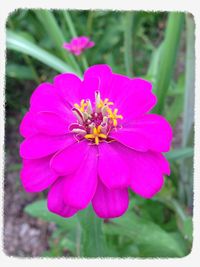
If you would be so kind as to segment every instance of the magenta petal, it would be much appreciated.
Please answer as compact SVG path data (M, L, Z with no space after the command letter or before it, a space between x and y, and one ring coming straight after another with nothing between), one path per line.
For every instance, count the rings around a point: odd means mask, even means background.
M64 118L64 116L62 117L55 113L51 112L40 112L35 115L35 124L38 132L50 135L61 135L65 134L69 132L68 128L70 123L74 121L72 121L70 122L66 115Z
M52 84L46 83L41 83L43 84L39 85L33 93L30 100L30 110L33 112L38 112L42 111L58 113L61 116L70 116L70 114L73 119L73 115L67 106L63 102L56 92L58 90Z
M48 194L47 206L50 211L59 215L67 218L73 216L78 210L72 207L66 205L63 200L63 184L64 180L61 178L59 178L53 185L50 190Z
M70 134L63 135L59 136L50 136L41 134L37 134L24 140L21 144L20 147L20 156L23 158L28 159L32 159L41 158L49 155L58 151L59 150L63 149L68 146L75 142L75 141L72 135Z
M30 112L27 112L24 116L21 122L20 127L20 134L24 137L28 137L33 135L37 133L37 131L35 127L35 114Z
M130 181L130 186L133 191L137 194L145 198L152 198L155 194L159 192L164 184L164 181L162 167L159 165L160 161L156 159L155 153L151 152L142 153L133 151L131 156L130 157L130 162L132 162L132 175Z
M67 102L72 106L76 103L78 103L79 104L81 100L80 90L82 81L75 75L70 73L65 73L67 74L61 74L57 75L54 79L54 84L57 89L58 94L60 95L64 103L68 103Z
M109 136L114 139L118 141L128 147L138 151L142 151L144 152L148 150L149 146L148 139L144 136L142 134L138 133L133 129L129 129L123 128L121 129L119 129L116 131L111 132Z
M108 92L110 88L110 83L109 83L112 76L112 71L110 67L108 65L104 64L98 64L100 65L95 65L88 68L86 72L84 73L84 77L87 79L89 79L89 77L95 77L99 79L99 85L98 90L100 90L102 100L109 97Z
M131 80L130 79L126 86L127 88L122 91L122 88L120 91L119 95L118 100L116 104L119 108L119 114L122 114L124 119L123 118L124 123L128 122L132 119L137 118L142 115L143 115L152 109L155 105L157 101L156 97L152 92L152 84L149 82L143 79L139 78L135 78Z
M96 192L94 197L93 198L92 203L95 213L101 218L106 218L104 219L118 217L124 214L128 208L129 201L128 194L128 189L109 189L100 182L98 182L98 184Z
M120 148L115 141L112 143L101 143L99 146L99 156L98 171L101 181L110 189L123 187L127 187L129 183L130 170L128 164L129 163L125 161L120 152Z
M96 147L94 146L90 146L90 151L89 149L88 154L84 161L81 163L79 168L76 172L71 175L67 176L65 176L64 192L64 201L67 205L80 209L86 208L89 203L93 197L95 193L97 184L97 168L98 152Z
M81 98L87 100L85 99L90 99L90 100L92 104L95 100L95 92L100 90L100 79L98 77L92 76L91 76L84 74L84 79L82 83L81 94ZM87 74L87 71L86 72Z
M89 42L89 38L85 36L80 36L78 40L79 45L84 48L87 44Z
M95 44L95 42L91 41L89 41L86 46L86 48L92 48Z
M155 153L157 152L153 153L152 151L152 154L155 158L155 160L159 166L163 174L170 175L170 165L166 158L160 153Z
M121 104L122 106L122 100L123 102L125 98L126 99L128 93L130 89L129 90L131 79L123 75L119 74L112 73L111 77L110 75L109 84L108 83L107 88L108 86L106 94L110 101L113 101L115 105L115 108L118 108L120 112L122 111L120 108Z
M165 118L159 115L153 114L147 114L135 120L133 120L123 128L113 132L109 135L115 139L127 146L136 150L140 151L144 151L151 150L159 152L165 152L169 151L172 139L172 129L170 125Z
M26 191L31 192L39 192L44 190L48 188L57 179L58 175L51 169L50 168L49 164L50 160L51 157L45 157L45 158L30 160L23 160L23 167L21 171L20 175L22 182L23 185Z
M60 151L54 155L52 159L50 164L53 169L60 175L67 175L72 173L77 170L84 160L87 155L89 148L88 142L86 141L82 141L71 145L64 149L65 150Z

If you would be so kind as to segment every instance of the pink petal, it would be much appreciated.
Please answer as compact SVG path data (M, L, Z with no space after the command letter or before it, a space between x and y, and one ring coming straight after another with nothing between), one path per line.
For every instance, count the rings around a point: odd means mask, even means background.
M114 102L115 106L113 107L120 109L121 104L122 105L121 101L125 99L129 91L129 90L131 79L126 76L119 74L112 73L111 77L110 77L107 91L105 97L109 98L110 101Z
M70 43L66 43L66 41L63 45L63 49L64 48L68 50L72 49L71 48L71 44Z
M20 134L24 137L28 137L33 135L37 133L37 131L35 127L35 114L30 112L27 112L24 116L21 122L20 127Z
M89 38L84 36L80 36L78 40L79 44L81 47L85 47L89 41Z
M153 114L147 114L135 120L132 120L129 125L125 126L121 129L111 132L110 136L115 139L127 146L136 150L141 151L153 150L159 152L165 152L169 151L172 139L172 129L170 125L165 118L159 115Z
M104 99L109 97L108 93L110 85L109 82L112 76L112 71L110 67L108 65L104 64L100 64L98 65L94 65L88 68L86 72L84 73L84 77L87 79L89 79L89 77L95 77L100 81L99 84L98 90L99 90L101 94L101 98Z
M65 176L64 193L64 201L67 205L80 209L86 208L89 203L93 197L95 193L97 184L97 168L98 152L96 146L90 146L90 149L87 156L83 162L81 163L79 168L76 172L69 176Z
M54 183L58 176L52 169L51 170L49 164L51 157L50 155L50 157L40 158L42 159L27 160L23 160L23 167L20 174L22 182L23 185L26 191L31 192L38 192L42 191L46 189L52 184Z
M67 74L63 74L57 75L54 79L54 84L57 89L57 92L61 97L63 99L64 103L68 103L67 102L73 107L74 104L77 103L79 104L81 100L80 89L81 91L81 81L76 75L69 73L65 73Z
M164 181L163 174L170 174L169 164L162 154L157 152L147 151L149 152L138 152L116 142L115 145L119 152L120 152L121 156L126 162L130 168L129 183L132 190L137 194L145 198L151 198L162 188Z
M90 48L94 46L95 44L95 42L91 41L89 41L86 46L86 48Z
M105 186L99 181L95 195L93 198L92 203L95 213L101 218L113 218L121 216L125 213L128 208L129 201L128 194L128 189L109 189Z
M155 160L160 168L163 174L170 175L170 165L166 158L160 153L152 152L152 156L156 157L155 158Z
M131 167L132 165L132 175L130 181L130 186L133 191L137 194L145 198L152 198L155 194L159 192L164 184L164 182L162 166L158 165L160 164L160 160L156 160L156 155L152 152L148 152L144 153L136 152L132 151L132 156L130 156L130 161L132 162Z
M52 84L46 83L41 83L43 84L39 85L33 93L30 100L30 110L33 112L41 112L39 111L53 112L58 114L62 117L63 116L71 117L73 120L73 115L71 111L67 106L67 102L65 105L57 93L58 89L53 86Z
M95 92L100 90L100 79L98 77L87 75L87 70L85 75L84 73L84 79L82 83L81 92L81 99L88 99L92 102L90 103L94 103L95 99Z
M75 142L75 140L71 134L69 134L58 136L50 136L41 134L37 134L26 139L21 143L20 148L20 156L23 158L28 159L32 159L41 158L47 156L60 150L63 149L68 146Z
M151 83L143 79L139 78L131 79L123 75L113 73L111 76L107 86L108 88L105 97L109 98L110 101L115 102L113 108L118 108L118 114L121 114L123 117L123 123L129 122L129 121L142 115L151 110L156 103L156 96L152 92L152 87Z
M54 155L50 163L52 168L60 175L68 175L74 172L75 172L85 159L88 153L89 147L89 145L87 141L82 141L73 144L64 149L65 150L60 151Z
M129 183L130 169L127 162L124 159L121 155L119 147L116 142L112 142L114 143L101 143L99 146L99 156L98 171L101 181L110 189L123 187L127 187Z
M77 46L79 45L79 37L76 37L72 38L72 39L70 43L72 44L70 45Z
M116 130L118 131L112 131L108 136L116 140L130 148L131 148L138 151L142 151L144 152L148 150L148 140L145 135L144 137L142 134L138 133L133 129L128 129L124 128L120 129Z
M38 132L43 133L49 135L61 135L65 134L69 132L69 130L68 128L70 123L74 122L72 121L70 122L66 115L64 118L55 113L51 112L40 112L35 115L35 122L36 128Z
M72 207L65 205L64 201L63 200L63 184L64 180L61 178L59 178L53 185L50 190L48 194L47 206L50 211L59 215L67 218L73 216L78 210Z
M124 89L126 88L120 90L120 93L117 101L116 102L117 107L118 105L119 110L119 114L122 114L124 118L122 122L128 122L132 119L136 118L142 115L143 115L152 109L155 105L157 101L156 97L152 92L152 84L149 82L143 79L139 78L135 78L131 80L128 82L126 90ZM119 86L120 88L120 83Z

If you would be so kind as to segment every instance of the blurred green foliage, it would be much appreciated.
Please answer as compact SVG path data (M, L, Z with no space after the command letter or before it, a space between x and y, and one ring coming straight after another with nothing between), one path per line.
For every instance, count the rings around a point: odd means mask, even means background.
M150 80L154 86L154 92L158 98L158 104L154 112L164 114L173 127L175 137L171 151L166 155L171 164L171 175L166 180L165 187L157 196L150 200L143 199L130 192L130 206L128 212L120 218L112 220L104 220L102 227L103 236L97 233L97 238L103 238L96 245L87 240L87 236L95 234L95 225L99 224L100 220L90 213L90 208L69 219L64 219L47 211L45 200L40 200L26 206L25 211L31 216L55 223L57 227L49 241L49 250L43 254L48 257L59 257L65 255L77 257L81 256L134 257L182 257L190 253L192 245L192 189L193 179L192 175L193 149L193 119L191 112L194 106L194 21L190 14L159 12L78 11L18 10L8 17L7 26L8 30L7 35L6 98L7 103L8 121L12 121L10 116L16 112L22 117L27 110L29 97L39 82L50 81L56 73L71 71L81 76L86 66L101 63L109 64L113 71L130 76L139 76ZM83 57L77 58L70 54L62 48L62 43L77 35L86 35L96 42L96 46L86 51ZM94 221L94 228L90 229L85 220L89 216ZM88 232L84 233L83 224ZM104 243L104 250L100 247Z

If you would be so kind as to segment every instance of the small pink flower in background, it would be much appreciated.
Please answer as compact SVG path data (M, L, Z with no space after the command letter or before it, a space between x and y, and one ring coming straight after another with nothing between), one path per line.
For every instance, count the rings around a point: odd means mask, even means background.
M65 43L63 44L63 48L64 48L74 55L78 56L83 53L86 49L93 47L96 44L87 37L85 36L79 36L81 37L76 37L71 39L70 43Z
M96 214L102 218L111 218L120 216L127 210L129 201L128 188L142 197L151 198L161 189L164 183L164 175L170 175L170 165L161 153L169 151L172 138L172 130L165 118L159 115L147 113L156 105L156 97L152 92L152 86L150 82L140 78L131 79L125 76L113 73L108 65L96 65L87 69L82 80L73 74L68 73L55 76L53 84L43 83L35 90L30 99L30 109L26 114L20 126L21 135L25 138L20 147L20 154L23 159L23 167L21 171L21 178L24 188L30 192L39 192L50 187L48 195L48 206L49 210L63 217L69 217L86 207L91 203Z

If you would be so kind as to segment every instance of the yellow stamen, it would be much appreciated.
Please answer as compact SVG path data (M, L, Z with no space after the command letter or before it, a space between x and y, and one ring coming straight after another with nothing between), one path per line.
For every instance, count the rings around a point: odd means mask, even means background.
M116 127L118 122L117 119L123 119L123 116L121 115L116 114L118 113L118 109L114 109L114 111L113 111L109 108L107 111L110 119L113 121L113 126Z
M86 134L84 137L87 139L94 139L96 145L97 144L98 146L99 142L99 138L100 138L106 139L107 137L107 135L102 133L101 132L101 126L99 125L98 127L94 127L93 129L93 133L91 134Z
M105 105L109 107L109 105L113 105L114 103L113 102L109 102L109 99L107 98L103 101L104 100L100 100L100 102L98 106L96 107L101 108L105 106Z
M82 112L84 112L86 107L88 106L88 103L84 101L86 100L81 100L80 105L76 103L74 104L75 108L76 108Z

